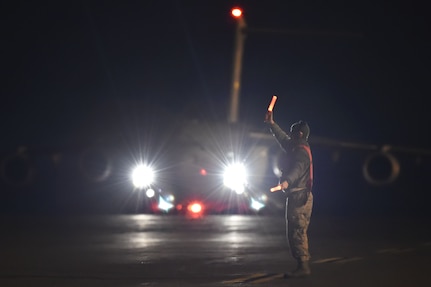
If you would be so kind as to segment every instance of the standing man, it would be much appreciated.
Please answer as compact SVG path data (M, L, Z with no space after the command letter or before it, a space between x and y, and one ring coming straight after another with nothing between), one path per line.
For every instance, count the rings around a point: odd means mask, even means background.
M291 253L293 257L298 263L297 268L293 271L285 274L283 278L304 277L309 276L311 272L309 264L310 257L307 232L311 217L313 202L312 188L313 172L312 157L308 140L310 130L308 124L303 121L299 121L291 125L289 134L283 131L274 120L272 111L268 111L265 117L265 121L270 127L271 131L282 148L285 152L285 158L281 168L282 172L280 179L280 184L275 188L271 190L282 190L287 194L286 203L286 231Z

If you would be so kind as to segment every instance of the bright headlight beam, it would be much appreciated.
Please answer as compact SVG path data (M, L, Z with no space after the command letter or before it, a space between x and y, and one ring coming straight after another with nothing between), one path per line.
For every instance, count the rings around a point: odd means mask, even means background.
M154 178L154 171L148 166L141 164L137 166L136 166L132 173L132 180L133 184L136 188L140 188L140 189L148 186L153 182Z
M239 163L236 163L231 165L227 167L224 173L224 185L233 190L239 194L243 193L244 191L245 186L247 178L246 170L243 164Z

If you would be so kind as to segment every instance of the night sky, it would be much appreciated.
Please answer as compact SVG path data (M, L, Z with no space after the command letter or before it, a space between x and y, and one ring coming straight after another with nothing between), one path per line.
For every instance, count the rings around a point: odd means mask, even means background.
M430 118L427 98L430 94L430 22L425 3L409 1L243 1L199 0L127 1L3 1L1 5L1 65L2 69L1 110L2 150L22 145L51 145L91 141L98 137L113 138L113 133L125 133L150 126L154 130L168 130L178 125L178 119L195 119L224 122L227 118L231 84L236 21L230 14L230 9L237 5L244 8L244 16L250 30L245 43L240 104L240 122L252 126L259 131L267 131L262 121L272 94L279 96L274 112L275 120L283 127L288 128L292 122L302 119L309 121L313 135L352 141L429 148L431 144L428 129ZM267 29L272 32L253 32L253 29Z
M66 136L78 131L80 127L91 126L95 118L105 117L104 109L118 108L132 102L137 111L162 110L171 115L226 120L231 83L235 22L229 13L232 6L241 5L249 28L278 30L286 33L249 33L245 44L240 105L240 121L261 127L264 111L273 93L279 96L275 111L275 119L285 126L298 119L307 119L316 135L367 141L428 147L430 143L426 138L429 116L425 102L430 92L429 20L424 5L413 2L359 1L354 4L345 1L177 1L6 1L2 6L2 129L12 143L23 143L38 134L42 137L56 133Z

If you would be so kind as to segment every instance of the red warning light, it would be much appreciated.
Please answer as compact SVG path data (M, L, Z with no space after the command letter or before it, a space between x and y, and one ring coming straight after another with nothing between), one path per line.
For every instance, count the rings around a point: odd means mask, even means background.
M202 210L203 209L201 204L196 202L193 203L188 206L188 210L193 213L196 214L201 212Z
M207 172L203 167L200 171L200 173L202 176L206 176L207 174Z
M231 12L232 16L236 18L238 18L242 16L242 9L241 9L237 7L236 7L232 9Z

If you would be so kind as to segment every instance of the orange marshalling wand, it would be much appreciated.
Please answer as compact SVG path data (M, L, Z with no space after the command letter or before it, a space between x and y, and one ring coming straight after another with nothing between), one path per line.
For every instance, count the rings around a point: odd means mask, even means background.
M277 186L271 188L270 191L271 192L273 192L278 191L282 189L281 185L277 185Z
M268 111L271 112L272 112L273 109L276 101L277 100L277 96L275 95L273 95L272 99L268 108Z

